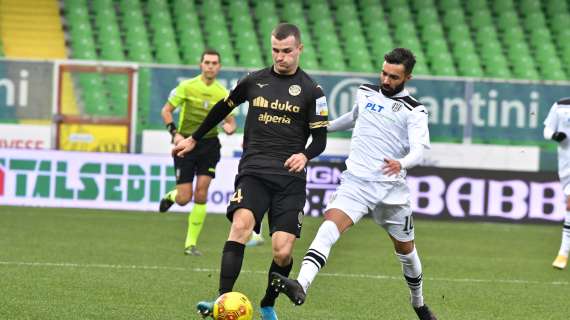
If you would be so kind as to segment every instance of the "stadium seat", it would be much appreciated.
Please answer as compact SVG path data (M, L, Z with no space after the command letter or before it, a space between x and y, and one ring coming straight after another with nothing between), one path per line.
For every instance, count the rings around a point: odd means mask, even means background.
M498 17L496 20L498 29L502 32L506 32L511 29L514 28L518 28L520 25L517 13L512 11L506 11L508 12L503 12L499 13Z

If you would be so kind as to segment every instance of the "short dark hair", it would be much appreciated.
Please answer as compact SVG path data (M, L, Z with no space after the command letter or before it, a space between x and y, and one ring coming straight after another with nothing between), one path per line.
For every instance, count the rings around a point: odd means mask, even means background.
M271 34L278 40L282 40L290 36L293 36L300 44L301 40L301 33L299 29L296 25L289 23L279 23L273 30Z
M202 53L201 55L200 62L203 62L205 55L214 55L218 56L218 59L221 64L221 56L219 52L213 49L205 49Z
M407 74L411 74L415 65L416 61L414 54L409 49L405 48L395 48L384 56L385 62L392 64L403 64Z

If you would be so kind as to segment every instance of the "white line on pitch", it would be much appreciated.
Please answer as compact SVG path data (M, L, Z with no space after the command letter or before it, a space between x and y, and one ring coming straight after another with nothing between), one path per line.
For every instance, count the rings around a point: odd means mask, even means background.
M164 266L130 265L94 264L61 263L43 262L28 262L6 261L0 261L0 265L11 266L47 267L82 268L126 269L147 270L187 271L198 272L219 272L219 269L205 268L191 268ZM449 278L425 277L424 279L431 281L451 282L474 283L493 283L516 284L550 285L557 286L565 286L570 285L570 282L564 281L543 281L531 280L509 279L484 279L462 278ZM338 278L354 278L403 281L401 277L384 275L358 274L332 273L322 272L318 274L322 276ZM266 274L268 271L250 270L242 270L241 273Z

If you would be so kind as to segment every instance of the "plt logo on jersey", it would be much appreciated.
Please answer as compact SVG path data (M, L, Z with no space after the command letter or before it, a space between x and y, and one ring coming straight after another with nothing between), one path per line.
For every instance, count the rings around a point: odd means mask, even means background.
M384 108L383 106L379 105L370 102L366 104L365 108L368 110L374 111L377 112L381 112Z

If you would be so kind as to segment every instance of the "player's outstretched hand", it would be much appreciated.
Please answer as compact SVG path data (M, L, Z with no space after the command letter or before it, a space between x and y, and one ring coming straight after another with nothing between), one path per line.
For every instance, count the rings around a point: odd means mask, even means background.
M236 126L235 122L233 123L225 122L222 124L222 128L227 135L232 135L236 130Z
M298 172L302 171L305 167L305 166L308 161L307 157L302 153L292 154L286 161L285 160L284 167L289 168L289 172Z
M196 140L194 140L191 136L187 138L180 141L176 144L172 150L172 154L177 156L180 157L184 157L184 155L193 150L196 145Z
M388 176L396 176L400 173L401 169L401 165L399 161L391 159L386 158L385 160L384 158L384 164L382 168L384 174Z

